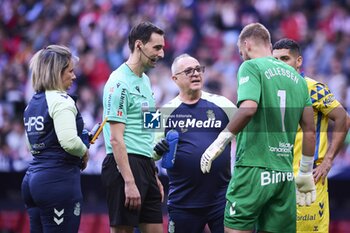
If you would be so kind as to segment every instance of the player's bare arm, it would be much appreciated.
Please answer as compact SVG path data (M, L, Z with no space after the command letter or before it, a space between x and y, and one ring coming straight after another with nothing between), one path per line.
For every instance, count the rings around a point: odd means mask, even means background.
M109 122L110 124L111 137L110 139L113 150L114 157L119 170L122 175L125 182L125 207L132 209L139 209L141 206L141 197L138 189L135 183L134 177L131 170L129 163L126 147L123 136L125 129L125 124L116 122Z
M245 101L241 103L238 109L236 114L233 117L228 124L226 128L235 135L239 133L249 122L252 117L253 117L257 110L258 105L255 101L249 100L245 100Z
M323 185L327 176L331 168L334 159L337 154L341 148L347 133L348 129L347 122L350 119L344 108L340 105L332 110L327 116L334 121L334 125L331 140L328 147L326 154L322 162L314 171L314 178L316 183L321 179Z
M307 107L305 107L300 124L301 127L303 132L302 153L302 154L306 156L313 157L315 148L315 127L313 117L313 110L311 106Z

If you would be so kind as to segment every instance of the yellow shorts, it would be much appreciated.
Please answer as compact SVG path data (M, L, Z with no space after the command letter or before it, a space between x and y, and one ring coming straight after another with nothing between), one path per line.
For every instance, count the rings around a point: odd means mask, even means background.
M328 188L328 180L326 179L324 186L320 180L316 185L316 201L310 206L302 206L304 207L297 206L297 232L300 233L316 233L314 232L323 233L329 233L329 211Z

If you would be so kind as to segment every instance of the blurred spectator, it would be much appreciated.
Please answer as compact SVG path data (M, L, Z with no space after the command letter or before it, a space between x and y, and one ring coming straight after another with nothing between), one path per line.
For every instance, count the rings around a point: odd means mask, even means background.
M336 55L332 57L330 64L330 72L329 80L327 80L329 88L331 89L335 96L338 101L344 106L346 106L345 100L346 100L347 89L348 81L346 76L343 71L341 63L341 60Z
M116 0L37 0L2 0L0 6L0 170L8 171L18 169L8 162L24 158L28 155L26 151L13 149L5 138L20 138L21 131L15 127L15 119L21 118L28 97L33 93L28 78L28 62L33 52L53 43L66 45L81 59L75 72L78 78L73 89L79 92L78 103L81 107L88 129L101 120L101 86L108 77L110 72L120 65L128 56L127 38L129 29L137 22L144 20L152 21L166 31L166 56L158 66L149 72L158 107L171 99L178 93L170 80L170 63L178 54L186 52L198 58L201 63L206 66L205 88L211 91L225 96L235 103L236 99L236 72L241 60L238 53L236 43L238 34L242 27L251 22L260 21L271 31L273 42L283 37L295 38L303 47L304 69L309 75L329 84L345 106L350 110L350 89L349 85L350 65L350 1L313 1L301 0L297 1L255 0L242 1L234 0L186 0L182 1L140 0L136 1ZM95 145L91 146L91 163L85 173L99 173L104 150L103 139L99 138Z

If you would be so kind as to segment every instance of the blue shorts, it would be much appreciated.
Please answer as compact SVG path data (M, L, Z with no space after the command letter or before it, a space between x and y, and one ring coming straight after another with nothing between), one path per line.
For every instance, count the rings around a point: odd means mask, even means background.
M207 207L199 208L179 208L168 206L169 221L168 224L168 233L187 233L189 232L194 233L202 233L207 223L211 233L224 233L224 218L225 200L223 197L223 202L219 204Z
M80 178L80 168L77 166L70 166L51 169L47 169L39 171L32 171L28 170L22 182L22 194L29 216L31 233L47 232L54 233L64 232L71 233L77 233L79 229L83 196L82 196Z

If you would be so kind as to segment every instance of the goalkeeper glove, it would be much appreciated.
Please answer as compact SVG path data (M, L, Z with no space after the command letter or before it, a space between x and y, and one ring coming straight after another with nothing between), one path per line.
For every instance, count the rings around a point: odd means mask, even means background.
M316 200L316 189L313 177L312 170L313 161L313 157L307 156L302 155L302 158L300 164L300 169L297 176L296 176L295 180L297 188L296 195L296 200L298 205L302 206L306 205L309 206Z
M203 154L201 158L200 164L201 170L204 173L209 173L211 168L212 161L214 161L222 152L225 148L226 146L232 139L235 135L228 131L224 131L219 134L217 138L206 150Z

